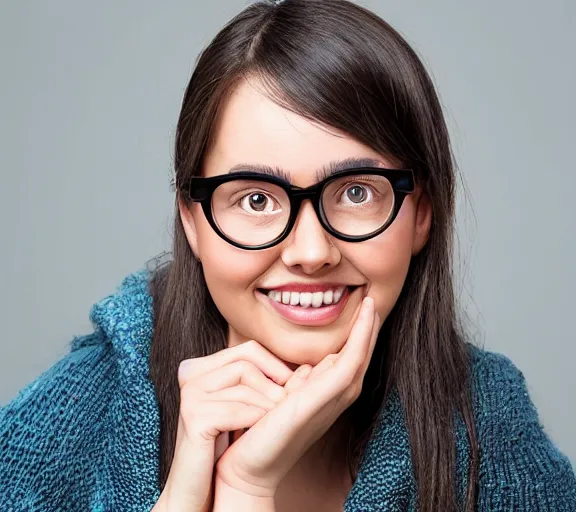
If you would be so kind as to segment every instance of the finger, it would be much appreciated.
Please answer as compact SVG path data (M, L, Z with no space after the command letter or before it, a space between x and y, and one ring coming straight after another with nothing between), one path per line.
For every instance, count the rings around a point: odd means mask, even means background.
M220 368L215 369L208 373L191 382L197 382L199 387L207 392L212 392L242 384L252 388L261 393L269 399L276 403L282 400L286 394L284 388L265 376L254 364L249 361L242 360L233 362Z
M364 376L367 370L377 341L380 328L380 317L377 311L374 315L374 320L373 327L370 339L370 343L366 357L364 361L361 365L357 373L357 377L363 379Z
M371 341L374 323L374 300L370 297L365 297L358 317L344 346L340 351L335 366L341 371L348 371L353 370L354 374L361 365L366 357Z
M310 376L310 379L316 378L334 365L336 360L340 356L337 354L329 354L323 358L313 369Z
M248 405L240 401L206 401L201 404L202 409L200 413L197 412L193 417L183 420L185 435L182 442L193 445L200 448L212 445L219 434L236 430L250 428L268 413L266 409L253 405Z
M313 387L310 392L317 395L319 403L334 396L352 383L363 369L363 365L371 356L371 345L376 327L375 316L373 312L373 298L367 297L363 302L360 310L347 341L338 354L329 354L317 365L313 369L307 380ZM331 369L335 370L330 378L318 379L319 376L324 375Z
M178 371L178 379L181 386L189 379L238 360L246 360L251 362L255 365L268 377L278 384L283 386L292 375L293 371L280 359L254 340L251 340L239 345L222 350L211 355L197 358L187 359L180 363Z
M246 452L244 456L255 458L264 475L269 467L281 465L288 467L293 467L297 460L310 446L313 442L321 437L330 427L341 413L340 404L335 398L342 394L339 384L329 383L322 379L317 379L312 383L309 378L303 386L293 392L289 392L285 400L266 414L242 436L247 438L243 446L258 446L258 450L252 453Z
M380 329L380 316L378 312L375 312L375 316L374 318L372 335L370 344L369 349L369 354L371 358L371 356L374 350L378 337ZM366 365L366 367L369 361L369 357Z
M372 354L379 329L379 315L370 312L370 306L374 306L371 297L369 300L363 303L358 316L345 346L355 346L353 357L343 348L338 354L329 354L314 368L307 380L313 388L310 388L310 393L315 394L319 401L328 400L347 388L358 379L362 380L369 363ZM328 371L332 377L327 378Z
M292 392L301 387L310 375L312 371L312 366L308 364L305 364L300 366L295 370L293 375L287 382L284 387L284 390L288 393Z
M261 393L248 386L242 385L237 385L237 386L226 388L207 394L205 399L214 402L238 402L246 405L258 407L267 411L273 409L276 404Z

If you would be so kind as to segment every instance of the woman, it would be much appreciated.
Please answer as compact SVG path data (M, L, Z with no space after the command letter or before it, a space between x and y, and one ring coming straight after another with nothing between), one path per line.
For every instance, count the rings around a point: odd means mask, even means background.
M520 371L507 357L472 346L458 322L452 280L455 173L446 126L434 88L421 62L400 35L374 14L344 0L287 0L281 3L261 2L249 6L225 26L201 54L185 94L178 124L175 155L176 215L173 256L166 264L130 274L115 293L95 304L90 313L95 332L72 340L70 353L17 395L1 412L0 510L314 511L350 510L424 511L576 510L576 480L570 463L544 432Z

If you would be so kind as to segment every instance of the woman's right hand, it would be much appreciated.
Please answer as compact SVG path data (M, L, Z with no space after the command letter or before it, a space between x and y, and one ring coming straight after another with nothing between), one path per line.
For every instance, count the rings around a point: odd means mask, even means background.
M283 386L294 373L285 363L257 342L252 340L207 356L182 361L177 372L180 391L180 401L179 418L174 456L167 481L159 499L151 512L206 512L211 510L213 474L215 463L228 446L229 432L250 428L287 395Z

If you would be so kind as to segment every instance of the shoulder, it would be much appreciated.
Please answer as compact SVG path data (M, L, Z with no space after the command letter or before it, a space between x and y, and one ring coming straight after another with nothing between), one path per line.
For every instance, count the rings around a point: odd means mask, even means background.
M10 426L15 429L30 416L38 411L47 412L58 406L60 419L66 417L66 412L77 404L81 405L89 395L86 391L98 386L94 381L95 375L99 379L106 380L114 370L114 366L111 351L102 333L97 331L88 335L74 337L69 346L69 352L49 368L20 390L16 396L6 405L0 409L0 424L3 428L13 419ZM45 422L44 428L48 428L51 423Z
M470 345L471 378L473 405L475 414L480 454L480 502L489 510L516 509L521 503L524 510L576 510L576 479L570 461L548 435L529 392L525 375L507 355L487 350Z
M74 338L72 350L20 391L0 412L0 480L2 484L1 509L10 509L17 504L37 511L33 506L44 507L48 504L39 502L41 496L51 490L55 494L49 499L61 504L58 489L64 494L67 490L65 485L58 485L58 478L65 478L68 472L78 471L82 465L89 462L87 444L97 439L100 433L100 418L105 416L113 386L115 368L111 357L111 353L100 333Z
M68 353L19 392L10 402L0 409L0 481L2 485L0 496L0 510L10 510L15 504L28 510L91 510L93 506L112 502L113 484L144 468L154 471L157 422L153 387L148 378L147 354L151 332L151 308L146 286L147 276L142 271L127 276L115 292L94 304L89 314L95 330L91 334L73 337ZM131 441L127 432L139 429L137 439L142 445L134 446L134 452L150 460L134 459L134 469L125 469L117 476L111 469L125 462L122 458L130 456ZM136 481L136 488L148 499L155 489L139 489ZM98 492L97 488L104 488L104 494ZM145 436L146 427L151 436Z
M469 349L471 368L471 391L479 430L483 433L487 431L503 433L503 431L509 432L511 436L506 436L501 440L511 442L513 437L531 439L530 435L542 439L544 426L529 391L529 385L523 372L509 357L501 353L480 348L472 345L468 345Z
M490 424L496 423L500 420L508 420L511 415L519 421L533 421L538 414L528 394L527 383L524 374L513 362L509 357L501 353L480 348L470 344L468 345L471 365L471 388L474 404L478 412L489 413L488 419ZM513 427L513 423L507 425Z
M114 292L94 304L90 311L89 317L96 330L101 331L109 342L123 374L132 376L141 375L148 372L148 359L153 327L153 302L150 290L151 271L143 268L126 276Z
M468 350L470 363L473 369L473 375L478 383L495 380L499 381L512 379L514 381L523 380L523 374L520 370L509 357L502 353L488 350L469 343L466 344Z

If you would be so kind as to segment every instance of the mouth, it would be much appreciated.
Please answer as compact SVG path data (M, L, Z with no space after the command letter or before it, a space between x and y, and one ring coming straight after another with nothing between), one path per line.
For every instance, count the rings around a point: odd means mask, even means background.
M258 288L256 294L258 299L262 301L268 306L272 308L287 320L298 325L321 326L330 324L339 317L350 297L360 286L349 286L340 285L327 287L323 290L309 291L299 291L287 289L268 289Z

